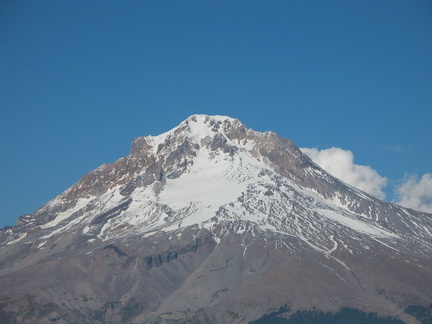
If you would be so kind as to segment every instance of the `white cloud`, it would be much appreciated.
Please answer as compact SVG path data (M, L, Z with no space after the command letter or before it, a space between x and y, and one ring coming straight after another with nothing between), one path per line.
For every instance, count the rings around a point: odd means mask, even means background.
M322 168L331 174L345 182L380 199L385 199L385 194L382 190L387 184L387 179L379 175L377 171L368 166L359 165L354 163L354 157L351 151L333 147L328 149L319 150L315 148L301 148L302 152L307 155L317 164Z
M395 202L400 205L417 210L425 212L432 213L432 173L425 173L419 180L417 175L406 175L401 185L397 187L395 191L397 198Z

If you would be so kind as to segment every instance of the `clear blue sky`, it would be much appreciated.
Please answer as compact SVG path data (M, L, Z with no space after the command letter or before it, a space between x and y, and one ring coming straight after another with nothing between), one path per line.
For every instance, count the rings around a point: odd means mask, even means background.
M259 131L273 130L292 140L300 147L339 147L354 153L356 163L370 166L388 180L387 200L392 200L392 187L408 173L421 175L432 172L432 2L428 0L340 1L104 1L24 1L2 0L0 4L0 172L1 180L0 205L0 226L14 224L19 215L32 212L73 184L84 174L104 163L110 163L127 154L134 136L160 135L194 113L226 115L240 119L247 126Z

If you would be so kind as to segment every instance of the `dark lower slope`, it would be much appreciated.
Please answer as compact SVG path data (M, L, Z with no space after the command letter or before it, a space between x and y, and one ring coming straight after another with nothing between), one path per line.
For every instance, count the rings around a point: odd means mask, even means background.
M146 237L126 237L108 241L82 239L79 244L58 247L62 240L44 245L44 249L31 246L12 247L1 254L0 285L0 317L4 323L180 323L245 323L256 320L288 303L292 312L317 308L325 312L336 312L344 307L375 312L380 316L394 316L409 323L416 323L415 317L404 311L409 305L427 306L431 302L432 290L430 279L431 260L421 255L414 256L416 260L414 265L413 255L406 255L382 244L370 242L351 252L343 250L327 255L313 249L308 244L296 237L256 230L251 238L251 232L238 233L218 225L211 231L196 227L166 233L162 232Z
M404 322L394 317L389 316L385 317L378 317L376 313L366 313L355 309L345 308L342 309L336 313L317 311L319 310L302 311L298 311L290 315L286 318L281 316L288 314L290 310L286 305L277 311L267 314L255 321L250 322L250 324L326 324L330 323L335 324L344 324L348 323L353 324L404 324Z

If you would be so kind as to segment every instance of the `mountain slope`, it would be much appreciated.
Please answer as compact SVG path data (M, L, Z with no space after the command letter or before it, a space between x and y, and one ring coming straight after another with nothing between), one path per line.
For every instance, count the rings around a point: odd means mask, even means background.
M432 302L431 270L432 216L380 201L334 178L316 165L289 140L271 132L260 133L247 128L238 120L220 116L193 115L169 132L156 136L139 137L134 140L130 154L112 164L101 166L31 215L21 216L16 226L0 230L0 297L5 317L28 323L54 320L67 323L131 322L140 323L183 321L234 323L254 320L273 309L289 303L291 310L318 308L333 311L346 307L375 311L382 315L393 315L414 323L415 319L403 311L410 304L427 305Z

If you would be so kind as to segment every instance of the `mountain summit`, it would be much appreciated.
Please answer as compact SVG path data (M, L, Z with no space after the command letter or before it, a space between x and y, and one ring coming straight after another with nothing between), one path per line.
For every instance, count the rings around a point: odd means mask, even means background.
M133 142L130 154L111 164L105 164L80 179L77 183L30 215L21 215L16 225L0 230L0 317L10 322L28 323L56 321L60 323L246 323L276 312L278 316L288 318L297 311L314 309L336 312L344 307L376 312L380 316L394 316L410 323L418 322L411 309L426 310L432 299L432 216L384 202L346 184L322 170L297 148L292 141L272 132L261 133L247 128L238 120L221 116L193 115L171 130L159 136L138 137Z

